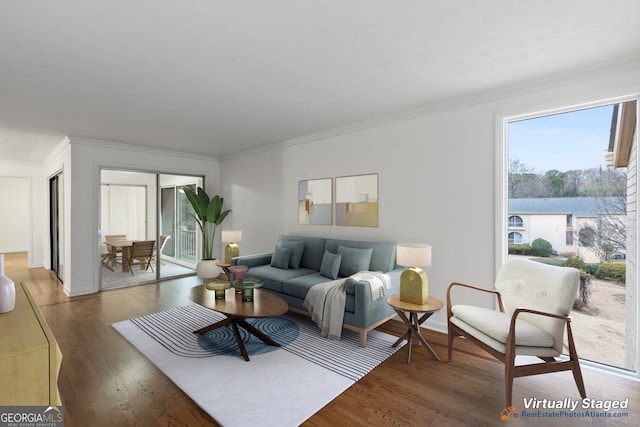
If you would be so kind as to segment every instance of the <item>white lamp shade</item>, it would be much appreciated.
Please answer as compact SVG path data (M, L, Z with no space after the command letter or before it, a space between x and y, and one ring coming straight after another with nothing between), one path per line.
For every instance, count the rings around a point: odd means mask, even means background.
M397 245L397 264L401 266L410 267L427 267L431 265L431 245L427 244L409 243L402 243Z
M242 241L242 231L240 230L224 230L223 229L221 238L222 242L229 243L237 243Z

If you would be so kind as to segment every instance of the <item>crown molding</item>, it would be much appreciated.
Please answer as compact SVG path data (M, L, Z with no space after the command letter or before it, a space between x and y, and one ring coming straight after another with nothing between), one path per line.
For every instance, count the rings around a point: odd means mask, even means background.
M199 153L195 153L176 150L153 147L129 143L118 142L75 136L68 136L71 145L82 145L107 149L152 154L162 155L172 157L178 157L196 160L207 160L215 162L219 161L218 157Z
M62 153L65 148L69 146L70 142L69 137L65 136L61 141L45 158L41 164L45 165L51 162L57 156Z
M577 82L584 81L624 71L640 70L640 53L609 61L558 72L545 76L469 95L447 100L439 100L425 105L419 108L377 118L365 120L342 126L250 149L219 156L220 162L249 156L265 152L313 142L334 137L429 116L435 114L497 101L538 91Z

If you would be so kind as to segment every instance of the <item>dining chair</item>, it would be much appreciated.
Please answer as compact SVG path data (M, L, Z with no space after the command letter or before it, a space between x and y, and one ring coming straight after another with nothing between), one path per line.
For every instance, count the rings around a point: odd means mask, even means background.
M171 237L171 235L168 235L164 234L159 236L159 242L158 240L157 251L154 247L154 251L153 256L151 261L153 265L154 263L155 265L157 253L161 255L164 247L167 242Z
M112 262L113 257L111 251L108 246L104 245L103 245L101 249L101 266L113 271Z
M512 407L513 380L518 377L571 370L581 398L587 397L572 333L570 313L577 295L580 279L580 272L574 268L549 265L527 259L511 259L504 264L496 276L495 291L452 281L447 290L448 360L451 362L454 338L463 337L482 348L505 365L505 408ZM460 297L459 291L466 290L469 295L489 294L495 296L499 310L468 305L452 305L452 293L455 289L456 298ZM543 362L516 365L516 356L534 356ZM563 339L565 328L568 342L568 359L555 359L563 353Z
M140 270L147 271L150 267L152 271L154 271L151 262L154 253L154 249L156 244L156 240L149 240L145 241L133 241L129 256L125 260L132 275L133 275L133 265L140 265Z

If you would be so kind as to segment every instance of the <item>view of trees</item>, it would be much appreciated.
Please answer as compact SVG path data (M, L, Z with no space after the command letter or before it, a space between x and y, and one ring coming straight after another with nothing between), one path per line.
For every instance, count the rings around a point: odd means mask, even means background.
M518 159L512 159L509 165L509 198L570 197L621 197L626 199L626 169L602 168L596 168L565 171L551 170L541 174L535 173Z

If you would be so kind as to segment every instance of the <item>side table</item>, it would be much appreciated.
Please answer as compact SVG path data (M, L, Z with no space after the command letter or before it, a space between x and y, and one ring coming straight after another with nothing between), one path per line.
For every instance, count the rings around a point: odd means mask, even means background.
M408 346L407 364L410 364L412 344L414 338L418 340L417 345L422 345L432 356L436 360L440 360L436 353L422 336L420 330L420 324L422 323L435 313L443 308L443 302L438 299L433 297L429 297L426 304L420 305L401 301L399 293L388 297L387 302L394 310L400 318L408 327L407 331L402 335L398 339L392 346L395 347L406 338ZM419 317L417 314L424 313ZM409 317L404 313L408 313Z

